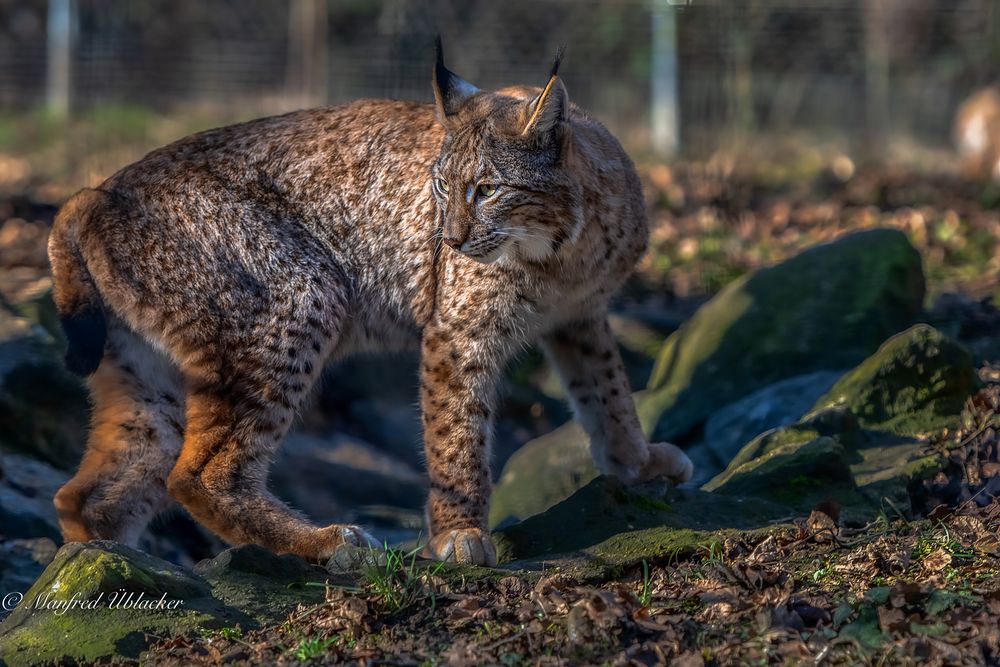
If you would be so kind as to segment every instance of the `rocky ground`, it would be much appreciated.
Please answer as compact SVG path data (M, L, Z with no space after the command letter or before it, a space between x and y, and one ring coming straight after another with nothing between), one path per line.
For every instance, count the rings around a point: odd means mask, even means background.
M320 521L361 520L401 551L339 553L328 563L312 564L249 547L227 550L180 512L159 520L137 551L109 543L60 546L50 498L78 461L87 415L86 392L59 362L61 334L53 314L43 248L54 208L23 197L0 200L0 593L24 595L6 599L0 631L0 665L139 660L153 664L348 662L375 664L716 664L777 662L990 664L1000 662L1000 542L1000 458L996 430L1000 391L1000 313L991 304L1000 270L1000 197L992 188L947 177L861 169L836 161L793 183L767 172L741 176L711 163L644 170L654 225L652 251L613 316L646 432L684 445L700 472L686 488L626 488L592 468L584 439L561 403L561 390L537 355L527 355L508 374L500 432L491 522L502 561L497 569L443 566L417 558L423 488L411 359L357 361L335 368L286 445L271 480L275 491Z

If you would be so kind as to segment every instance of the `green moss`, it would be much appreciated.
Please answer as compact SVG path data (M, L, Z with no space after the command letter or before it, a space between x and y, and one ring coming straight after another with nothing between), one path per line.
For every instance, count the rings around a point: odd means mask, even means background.
M822 496L833 495L857 519L878 510L887 498L901 508L908 507L907 485L912 481L927 478L940 470L945 460L920 435L938 432L957 423L963 404L978 384L970 357L964 349L927 325L918 325L891 338L878 351L847 374L816 405L814 411L797 424L765 433L746 445L723 472L703 487L706 491L764 497L804 510Z
M213 559L195 565L195 573L203 577L210 587L213 596L230 606L239 609L260 623L274 622L284 617L290 609L299 604L316 604L324 599L323 583L329 582L333 585L352 585L356 583L352 577L335 577L324 569L293 555L277 555L257 545L247 545L226 550Z
M703 490L735 495L766 496L797 507L814 501L808 491L820 490L826 493L832 488L853 489L854 483L844 447L835 439L827 436L821 436L805 442L795 442L773 447L764 453L743 463L731 467L703 486Z
M931 433L956 425L965 401L977 388L978 382L970 354L962 347L931 327L921 323L891 338L860 365L840 379L816 405L816 409L834 406L846 406L853 412L864 427L904 435L918 435Z
M729 468L737 468L755 459L787 446L803 444L820 437L820 433L815 429L809 426L792 425L786 428L774 429L764 433L755 438L741 449L729 464Z
M586 549L584 552L600 558L609 565L625 566L637 564L644 560L655 562L680 559L697 553L720 539L720 533L662 526L648 529L620 533Z
M613 477L602 476L595 479L564 501L538 515L493 533L501 561L523 562L532 560L576 557L598 568L619 564L637 557L659 558L666 551L691 542L696 535L698 544L720 529L758 528L787 513L787 509L760 499L729 497L697 491L673 489L668 497L648 496L629 489Z

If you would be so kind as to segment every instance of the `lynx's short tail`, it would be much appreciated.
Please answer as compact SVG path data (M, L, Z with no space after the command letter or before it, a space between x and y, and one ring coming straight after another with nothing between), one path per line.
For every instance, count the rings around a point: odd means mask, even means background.
M107 334L104 304L84 260L79 244L79 233L90 218L106 206L106 194L97 190L85 189L77 193L65 204L56 217L49 239L48 252L54 278L54 299L68 343L65 359L68 369L81 376L88 376L95 372L102 358Z

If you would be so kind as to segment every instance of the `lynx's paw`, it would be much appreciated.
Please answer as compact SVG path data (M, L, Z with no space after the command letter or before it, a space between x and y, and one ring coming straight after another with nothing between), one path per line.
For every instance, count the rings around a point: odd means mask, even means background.
M693 464L687 455L675 445L668 443L650 443L649 448L650 458L639 474L638 481L643 482L659 477L664 477L677 485L692 479L694 469Z
M341 547L345 545L369 548L381 548L380 544L369 534L359 526L334 524L318 530L316 536L320 543L317 550L317 560L326 561Z
M428 544L427 551L430 556L438 560L477 565L494 566L498 563L495 548L488 533L479 529L468 528L446 531L433 537Z

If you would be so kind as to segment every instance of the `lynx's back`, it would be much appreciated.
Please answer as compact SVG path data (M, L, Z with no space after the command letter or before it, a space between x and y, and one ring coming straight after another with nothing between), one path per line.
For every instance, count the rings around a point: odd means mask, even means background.
M124 258L168 256L172 261L155 263L162 272L204 270L218 260L240 263L256 279L268 281L267 272L281 265L269 249L272 244L281 246L281 235L302 239L303 249L282 261L318 261L332 258L341 270L352 275L357 293L374 290L399 314L420 309L427 298L435 215L427 176L443 136L430 105L385 101L362 101L338 107L298 112L204 132L162 148L110 178L100 189L121 200L130 214L105 220L103 233L128 241L119 246ZM161 250L183 238L193 262L177 265L177 253ZM148 270L150 263L132 264L135 271Z

